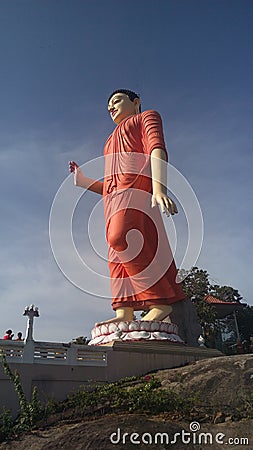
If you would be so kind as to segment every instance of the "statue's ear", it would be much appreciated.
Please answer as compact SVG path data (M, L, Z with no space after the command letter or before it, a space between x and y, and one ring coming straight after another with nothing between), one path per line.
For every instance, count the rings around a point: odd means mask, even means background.
M135 110L137 114L140 112L140 99L136 97L134 100Z

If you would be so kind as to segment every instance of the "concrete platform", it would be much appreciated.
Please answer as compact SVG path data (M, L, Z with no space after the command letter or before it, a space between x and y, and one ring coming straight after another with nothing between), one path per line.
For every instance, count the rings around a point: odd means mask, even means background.
M34 342L34 357L29 364L21 353L22 349L16 349L16 343L3 343L2 345L7 355L7 361L12 371L16 370L20 375L21 382L27 399L31 399L33 387L37 386L41 400L53 397L58 401L65 399L70 393L98 383L111 382L130 376L140 376L156 370L180 367L198 360L203 359L224 356L220 351L212 349L192 347L184 345L161 341L145 341L129 342L114 341L109 344L92 347L85 345L79 345L40 343ZM0 414L3 407L10 409L14 417L18 410L18 401L13 385L4 373L0 364ZM6 348L7 344L10 348L8 353Z
M106 372L108 377L107 381L113 381L119 378L130 376L142 375L155 370L180 367L195 361L202 359L224 356L219 350L202 347L192 347L181 344L176 344L168 342L149 341L127 342L114 341L110 344L99 346L107 352L108 363Z

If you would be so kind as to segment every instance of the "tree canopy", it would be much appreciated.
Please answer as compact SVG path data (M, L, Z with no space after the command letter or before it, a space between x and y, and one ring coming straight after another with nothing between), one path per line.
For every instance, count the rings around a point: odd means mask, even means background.
M194 266L190 271L180 270L179 275L182 280L182 287L187 297L195 304L201 325L215 334L219 328L227 329L226 331L235 342L236 336L234 329L234 321L231 315L219 322L217 319L215 307L205 301L205 297L209 294L223 301L231 302L231 301L240 303L243 299L238 290L230 286L220 286L216 284L212 285L209 280L210 277L207 271ZM252 335L253 337L253 306L248 305L236 313L241 340L249 342Z

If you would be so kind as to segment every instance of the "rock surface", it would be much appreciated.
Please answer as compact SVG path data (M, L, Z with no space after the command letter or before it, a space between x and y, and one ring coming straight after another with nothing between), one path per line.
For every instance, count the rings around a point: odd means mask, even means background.
M181 368L157 371L154 375L161 381L163 388L177 390L197 397L200 408L196 413L196 419L192 418L196 432L192 431L190 435L190 441L187 445L178 440L175 444L154 443L155 433L167 433L172 440L176 432L181 436L184 429L188 434L192 425L188 422L163 414L157 416L138 414L109 414L102 417L82 420L74 423L68 423L59 420L57 424L46 429L38 429L13 441L0 444L0 449L27 450L55 450L59 449L74 450L132 449L169 449L182 450L186 448L192 450L251 449L253 448L253 397L249 397L253 391L253 355L240 355L215 358L200 361ZM198 442L200 432L209 433L208 444L203 443L206 436L202 436L202 442ZM131 443L130 437L131 433L139 433L131 439L140 440L140 444ZM112 433L118 433L119 428L121 433L113 435L115 443L111 443L110 438ZM223 445L216 442L217 433L221 433L217 439L223 439ZM153 444L147 444L150 435L153 440ZM129 433L125 437L125 444L123 440L123 433ZM248 445L246 445L242 439L248 439ZM195 443L192 441L195 433Z

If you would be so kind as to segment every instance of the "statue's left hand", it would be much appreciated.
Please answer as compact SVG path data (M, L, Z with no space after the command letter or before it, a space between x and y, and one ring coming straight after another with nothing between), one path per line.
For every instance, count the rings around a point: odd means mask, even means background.
M177 214L178 212L177 207L174 201L164 193L157 193L152 195L152 207L154 207L157 205L159 205L161 209L161 211L167 215L167 216Z

